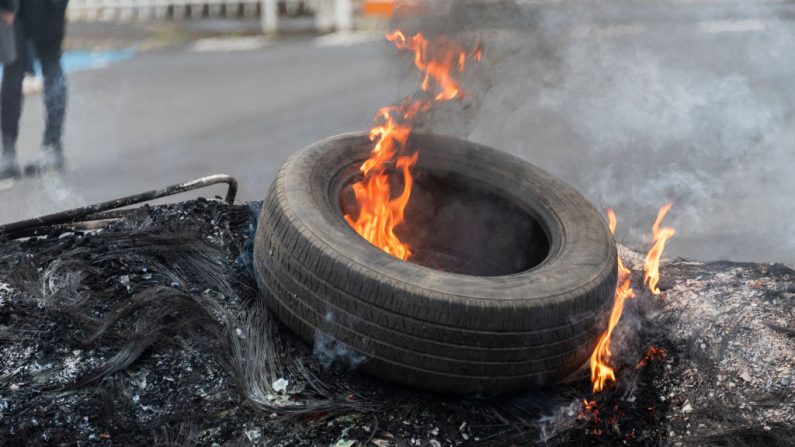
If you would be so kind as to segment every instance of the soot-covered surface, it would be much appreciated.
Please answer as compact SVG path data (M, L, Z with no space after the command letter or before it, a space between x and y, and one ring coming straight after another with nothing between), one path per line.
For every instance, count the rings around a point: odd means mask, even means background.
M795 272L778 265L672 262L663 265L666 293L659 301L643 293L628 302L616 339L619 385L593 397L585 371L554 388L499 398L454 398L418 393L359 375L345 365L362 359L321 335L314 351L270 318L254 288L250 273L250 236L259 205L229 207L220 203L200 200L166 207L143 208L99 233L51 234L48 238L0 243L0 444L233 445L379 446L396 445L660 445L793 445L795 372L795 338L784 329L794 326ZM627 264L638 267L639 255L622 249Z

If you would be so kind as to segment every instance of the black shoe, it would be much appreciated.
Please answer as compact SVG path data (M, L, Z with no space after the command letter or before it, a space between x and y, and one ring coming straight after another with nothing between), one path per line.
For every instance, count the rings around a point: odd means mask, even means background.
M0 160L0 181L5 180L12 179L16 179L20 177L22 173L19 165L17 162L15 157L2 157Z
M42 152L39 158L25 166L25 174L29 176L34 176L41 175L50 171L62 171L65 166L65 161L62 150L59 146L49 145L42 146Z

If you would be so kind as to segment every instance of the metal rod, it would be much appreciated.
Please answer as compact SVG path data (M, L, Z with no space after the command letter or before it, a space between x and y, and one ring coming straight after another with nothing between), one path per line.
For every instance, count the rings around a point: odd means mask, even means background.
M238 185L237 181L234 177L224 174L217 174L178 184L169 186L155 190L69 210L25 220L15 222L0 226L0 240L22 230L45 226L70 223L81 220L88 216L107 211L153 200L194 190L221 183L229 184L225 200L226 204L233 205L236 196Z

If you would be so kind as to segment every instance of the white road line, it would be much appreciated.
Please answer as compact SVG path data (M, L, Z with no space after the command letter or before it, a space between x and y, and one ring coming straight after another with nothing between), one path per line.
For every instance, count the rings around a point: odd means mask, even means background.
M318 47L335 47L348 46L376 41L383 38L382 34L366 31L358 31L354 32L337 32L321 36L314 39L313 44Z
M2 179L4 180L0 180L0 191L3 191L8 190L14 187L16 183L16 179Z
M206 38L200 39L193 43L190 48L190 52L202 53L225 52L232 52L255 51L270 45L270 41L266 38L261 36L254 36L252 37L220 38Z
M587 37L618 37L636 35L644 32L648 29L647 25L639 22L632 22L632 23L609 25L585 25L576 27L573 32L573 36L582 38Z
M737 33L751 33L769 30L774 24L769 20L757 19L741 19L737 20L707 20L694 23L675 26L680 36L684 36ZM643 33L660 33L660 28L653 24L648 24L641 22L630 22L623 24L602 25L592 24L576 26L572 31L572 35L577 38L615 38L637 35Z
M742 32L753 32L766 30L767 28L765 21L757 19L743 19L741 20L724 20L704 21L697 23L697 32L705 34L737 33Z

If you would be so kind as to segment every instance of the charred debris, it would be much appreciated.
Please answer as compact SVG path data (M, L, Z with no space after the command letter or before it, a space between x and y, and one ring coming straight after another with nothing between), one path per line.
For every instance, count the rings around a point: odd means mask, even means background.
M9 444L219 445L396 446L489 445L738 445L792 446L795 429L795 272L781 265L669 261L664 263L661 299L642 294L627 303L623 322L617 330L614 357L619 364L616 385L594 396L585 368L556 387L508 396L459 398L414 392L357 374L346 349L321 336L315 350L295 337L268 315L251 276L250 247L259 203L234 206L201 199L168 206L143 207L102 229L85 232L61 226L42 237L0 242L0 441ZM639 282L639 254L623 248L621 255Z

